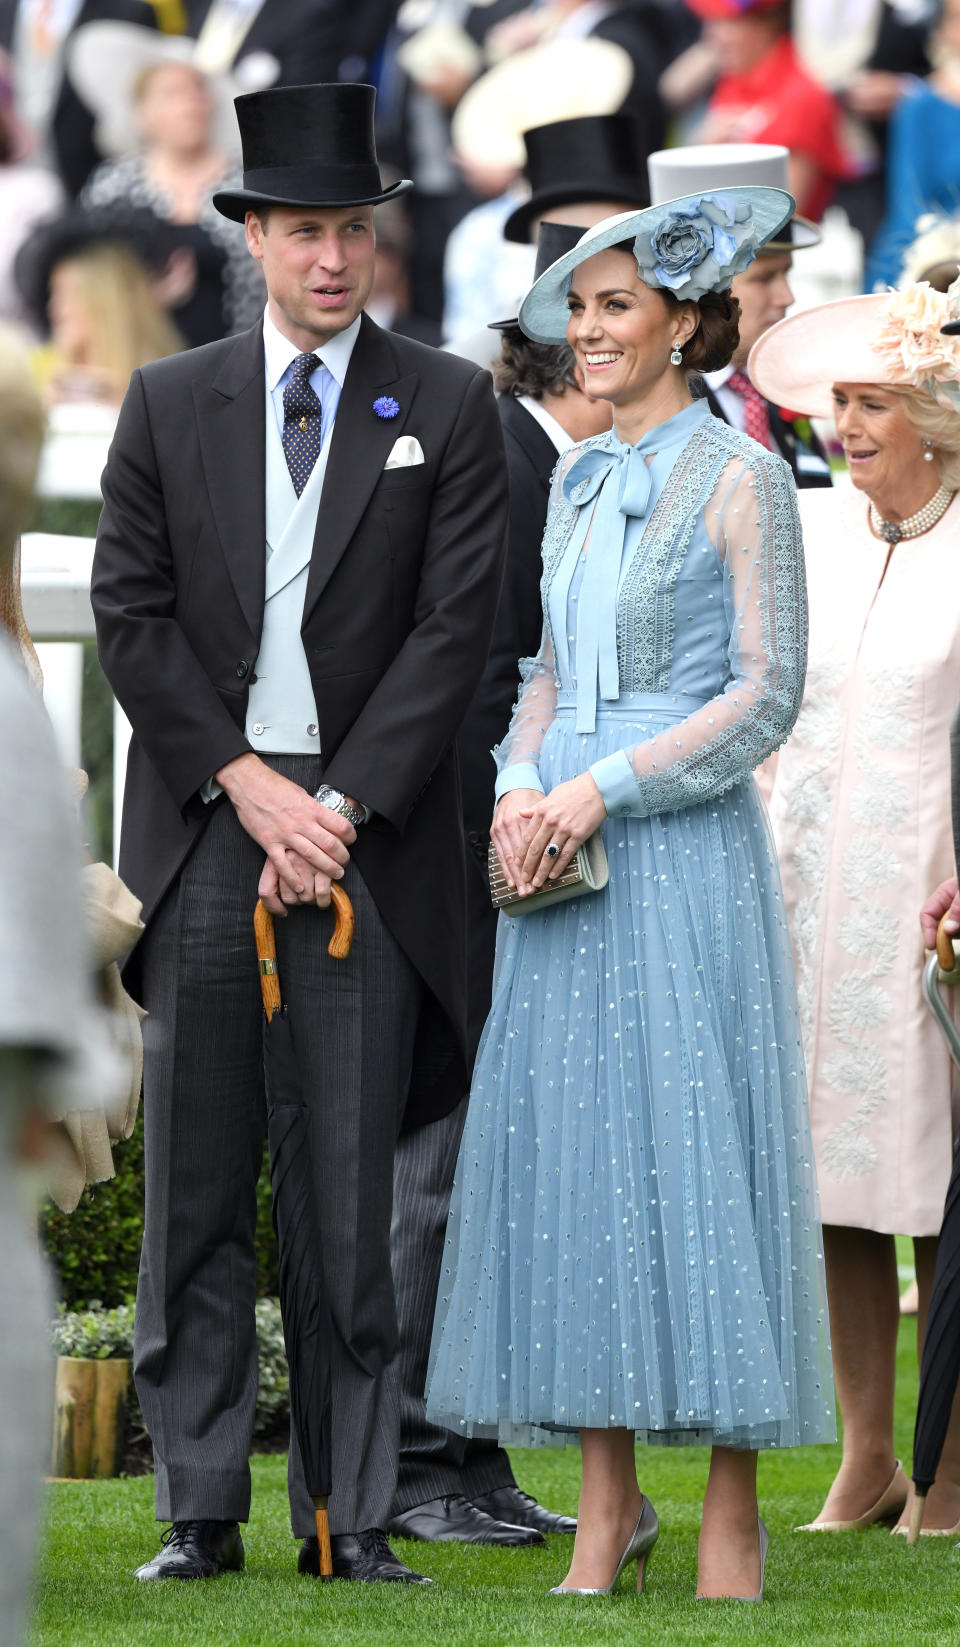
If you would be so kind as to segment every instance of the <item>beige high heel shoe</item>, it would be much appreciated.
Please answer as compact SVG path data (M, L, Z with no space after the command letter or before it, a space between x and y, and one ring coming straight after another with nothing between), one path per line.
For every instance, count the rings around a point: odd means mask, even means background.
M879 1522L895 1519L900 1515L906 1503L908 1494L908 1482L899 1459L891 1481L871 1508L859 1517L848 1520L818 1520L796 1527L794 1531L817 1532L842 1532L863 1530Z
M637 1593L642 1592L647 1561L659 1535L659 1522L655 1509L645 1495L642 1510L627 1546L619 1562L612 1580L607 1586L579 1588L560 1585L550 1589L549 1594L556 1596L574 1596L607 1595L613 1592L623 1571L633 1562L637 1562Z
M696 1595L694 1600L702 1602L734 1601L740 1603L756 1604L762 1601L764 1592L766 1560L770 1543L769 1533L762 1519L758 1518L758 1537L760 1561L760 1587L756 1594L749 1596L730 1596L712 1597Z

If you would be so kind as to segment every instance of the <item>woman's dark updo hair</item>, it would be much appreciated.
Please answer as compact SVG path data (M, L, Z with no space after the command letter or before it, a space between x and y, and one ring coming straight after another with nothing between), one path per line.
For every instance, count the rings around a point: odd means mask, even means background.
M682 348L684 370L699 372L717 371L728 365L740 342L739 326L740 304L730 291L708 292L694 302L678 299L668 287L655 288L671 307L678 308L686 302L697 311L699 322L697 330ZM636 259L633 240L625 240L612 248L630 256L636 269Z
M728 365L740 342L739 324L740 308L739 301L729 291L711 292L706 293L693 304L699 315L699 325L692 337L681 349L684 369L703 373L717 371ZM673 307L680 307L680 302L669 289L664 289L662 294Z

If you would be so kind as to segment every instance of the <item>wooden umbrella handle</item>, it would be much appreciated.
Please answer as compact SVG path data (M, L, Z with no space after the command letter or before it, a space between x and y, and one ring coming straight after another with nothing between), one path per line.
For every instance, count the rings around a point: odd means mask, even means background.
M254 927L263 1003L268 1022L272 1021L274 1013L282 1010L283 1005L277 965L274 918L261 899L257 901L254 914ZM336 882L331 887L331 901L335 916L334 930L328 945L328 954L335 959L344 959L350 954L355 928L355 918L352 904L347 894Z
M254 914L254 927L263 1004L268 1023L272 1021L273 1014L282 1010L282 998L277 967L274 918L261 899L257 901Z
M333 934L328 945L328 952L331 957L337 959L344 959L350 954L355 928L355 916L350 898L338 883L331 882L331 901L335 914L335 926Z
M955 981L960 981L960 966L954 950L953 935L945 930L945 922L947 918L946 913L938 924L936 940L936 953L941 972L946 974L953 973L957 976Z

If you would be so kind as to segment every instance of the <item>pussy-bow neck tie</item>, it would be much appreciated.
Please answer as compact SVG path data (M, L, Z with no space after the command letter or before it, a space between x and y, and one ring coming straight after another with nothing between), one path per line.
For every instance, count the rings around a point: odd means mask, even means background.
M656 450L653 440L635 445L624 444L611 435L611 446L586 449L573 462L561 483L564 499L581 510L596 501L591 517L580 518L590 539L578 604L576 663L576 732L595 731L597 698L616 701L620 690L617 650L617 618L618 588L628 520L645 518L650 502L652 481L646 455Z

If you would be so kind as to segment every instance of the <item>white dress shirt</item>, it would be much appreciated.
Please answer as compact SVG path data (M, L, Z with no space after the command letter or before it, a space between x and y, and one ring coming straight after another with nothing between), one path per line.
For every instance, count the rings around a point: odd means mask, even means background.
M727 386L735 368L732 363L717 371L703 373L704 380L717 399L729 424L740 432L746 432L746 418L744 397Z
M559 455L565 453L576 443L563 427L546 409L541 402L528 395L517 396L518 403L524 407L544 431L555 447Z

